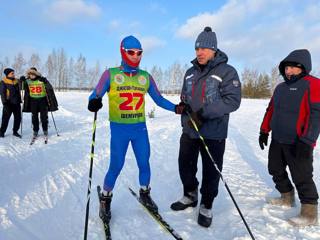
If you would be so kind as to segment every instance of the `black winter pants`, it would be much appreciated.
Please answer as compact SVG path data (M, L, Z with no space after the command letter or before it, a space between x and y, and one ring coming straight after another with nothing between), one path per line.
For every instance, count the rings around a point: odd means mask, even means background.
M13 128L13 132L17 132L19 130L21 121L21 108L20 104L14 104L8 103L3 106L2 120L0 132L5 133L7 129L10 118L13 113L14 116L14 121Z
M286 168L288 165L291 175L292 179L296 187L300 200L301 204L317 204L318 196L316 186L313 180L313 158L312 154L308 159L296 159L296 144L282 144L272 139L269 150L268 163L268 168L270 175L272 175L274 183L276 184L276 189L281 193L290 192L293 188L293 187L287 173Z
M191 139L188 135L183 133L180 139L179 162L179 171L181 180L183 184L184 189L184 193L193 191L197 188L199 183L196 177L197 169L198 156L200 151L202 162L202 182L200 191L202 195L201 201L205 206L207 208L211 208L214 198L218 195L219 175L215 168L213 163L209 156L200 139ZM220 171L222 171L223 160L223 156L225 149L225 140L213 140L205 139L205 142L208 147L210 152Z
M34 132L38 132L39 130L39 113L40 111L40 115L42 126L43 131L48 131L48 107L47 100L44 96L44 98L36 99L31 99L31 108L32 118L33 130Z

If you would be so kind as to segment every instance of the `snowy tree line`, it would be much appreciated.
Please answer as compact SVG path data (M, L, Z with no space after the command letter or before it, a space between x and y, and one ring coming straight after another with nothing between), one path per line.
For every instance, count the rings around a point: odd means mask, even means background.
M72 57L68 57L64 49L63 48L56 50L54 48L44 61L40 58L39 54L33 53L29 59L25 58L22 53L19 53L11 60L7 57L0 59L0 74L2 79L4 68L10 67L14 69L17 77L23 76L30 67L36 67L52 84L58 91L73 89L92 89L97 83L106 66L101 67L99 61L96 62L95 66L89 68L85 57L81 54L75 59ZM179 94L182 84L184 74L189 67L186 63L183 67L180 63L176 62L167 69L165 70L157 66L155 66L150 69L143 68L150 72L157 83L159 90L164 93Z
M72 57L69 58L63 48L57 50L53 49L51 53L47 57L43 62L39 55L40 54L33 53L29 59L25 58L22 53L18 53L11 62L7 56L2 61L0 58L0 63L1 77L3 77L3 69L9 67L14 69L17 77L25 75L26 71L31 67L36 67L41 74L47 78L58 91L72 89L85 89L92 88L97 82L101 74L101 70L100 63L97 61L94 67L88 67L87 64L86 58L81 54L75 59Z
M242 84L242 96L245 98L269 98L272 94L274 90L277 85L278 84L283 81L283 78L280 76L279 71L277 66L272 68L270 73L269 74L265 73L261 73L254 69L245 68L241 74Z
M25 58L22 53L18 53L11 61L8 57L0 60L1 77L3 77L3 69L7 67L12 67L15 71L18 77L25 74L26 70L32 67L36 67L53 85L58 91L74 89L91 90L97 83L106 66L101 67L98 60L94 66L88 66L85 56L81 54L75 59L72 57L68 57L64 49L63 48L56 50L54 48L44 61L40 58L39 54L33 53L29 59ZM284 80L279 74L278 67L276 66L271 69L270 73L262 73L255 69L246 68L239 74L242 82L242 96L246 98L269 98L277 84ZM183 78L186 71L190 66L189 64L182 64L176 62L164 69L156 65L149 69L143 68L150 72L157 84L160 91L167 94L179 94L183 83Z

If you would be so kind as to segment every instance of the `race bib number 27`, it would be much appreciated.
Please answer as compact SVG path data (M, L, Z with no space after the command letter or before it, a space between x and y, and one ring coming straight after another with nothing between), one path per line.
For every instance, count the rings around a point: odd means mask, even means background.
M120 93L120 95L119 95L121 99L125 99L124 100L119 106L119 109L122 110L139 110L141 107L143 103L144 99L144 95L141 93ZM135 105L134 100L134 99L138 99L137 103Z

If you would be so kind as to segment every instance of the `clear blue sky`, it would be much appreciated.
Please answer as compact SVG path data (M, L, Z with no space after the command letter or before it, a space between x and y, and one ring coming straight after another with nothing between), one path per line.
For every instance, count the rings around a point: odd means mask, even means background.
M89 64L93 64L98 59L103 66L112 66L120 62L119 43L124 36L134 35L141 40L145 51L141 66L150 68L154 65L166 67L178 60L181 64L190 62L194 56L194 43L195 39L205 26L209 25L217 34L219 48L228 54L230 63L240 69L247 67L268 71L291 51L298 48L307 48L312 52L314 70L319 72L320 66L320 0L314 0L301 1L295 0L251 0L173 1L165 0L151 1L143 0L139 1L73 0L1 0L0 24L1 28L0 46L0 60L5 56L14 57L18 52L22 52L27 58L33 52L38 53L44 58L54 48L64 48L69 56L77 57L81 53L86 56Z

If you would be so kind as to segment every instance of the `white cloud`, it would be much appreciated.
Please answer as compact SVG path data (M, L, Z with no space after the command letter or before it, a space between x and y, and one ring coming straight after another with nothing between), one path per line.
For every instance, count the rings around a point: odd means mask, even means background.
M167 9L159 4L160 3L153 2L151 4L150 2L149 9L149 10L155 12L159 14L167 14Z
M68 22L74 19L96 18L96 17L100 16L101 12L102 12L101 8L97 5L93 3L90 3L83 0L56 0L51 3L45 11L45 16L54 21L59 23L63 23Z
M120 19L114 19L107 23L107 29L108 33L113 34L115 33L113 32L119 32L125 34L123 33L130 32L134 32L141 28L142 25L140 21L129 21L127 22Z
M109 22L108 25L108 31L113 32L115 30L119 29L119 28L121 24L119 20L113 20Z
M211 12L201 13L186 20L176 31L176 37L184 39L191 39L194 41L199 33L203 30L205 26L211 26L213 30L217 33L218 47L224 51L229 55L230 59L239 63L243 66L269 71L271 67L277 65L290 51L300 48L308 48L312 53L314 67L320 67L320 57L318 53L320 48L320 39L319 35L320 29L320 5L319 1L313 0L307 1L302 4L301 1L295 0L291 1L287 0L231 0L219 9Z
M140 37L139 39L142 45L144 52L149 52L155 49L156 48L161 48L165 46L166 44L166 42L165 41L153 36L149 36L145 37Z

